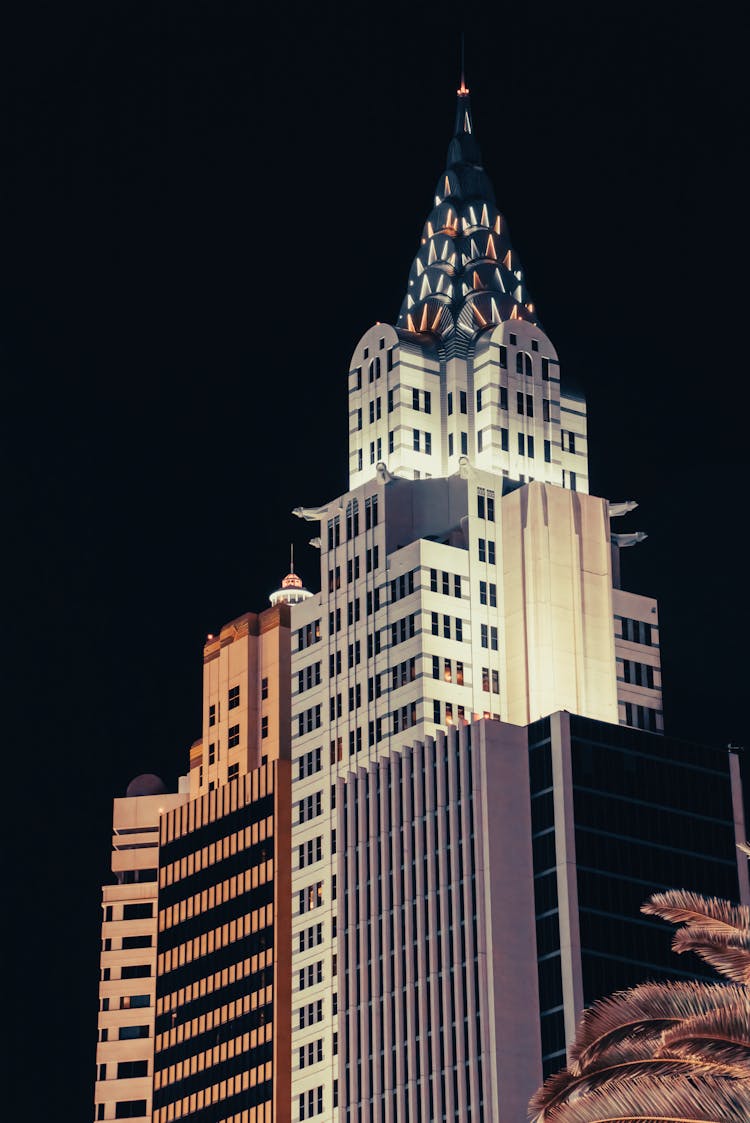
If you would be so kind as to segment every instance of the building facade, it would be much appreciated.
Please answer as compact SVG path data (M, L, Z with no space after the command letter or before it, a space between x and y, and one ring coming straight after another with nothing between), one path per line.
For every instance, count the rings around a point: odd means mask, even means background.
M285 1123L290 1117L291 828L290 665L290 608L283 598L263 613L243 615L207 637L203 655L203 736L191 746L188 774L181 778L178 793L167 794L161 781L151 776L136 778L124 799L115 800L112 867L119 884L104 888L95 1118L150 1121L238 1119L246 1123Z
M297 508L320 558L320 592L308 593L293 570L271 596L273 608L232 621L204 645L203 729L176 795L144 777L116 805L113 862L119 885L105 888L96 1117L209 1123L320 1119L350 1123L403 1123L408 1119L515 1122L545 1074L560 1066L584 1002L655 972L676 971L658 925L638 917L638 905L653 890L678 885L749 901L747 870L739 868L735 846L745 831L736 755L671 741L663 732L658 611L653 598L621 588L619 554L645 535L617 532L618 518L635 507L590 493L585 400L565 382L556 351L544 331L475 140L468 88L461 81L452 138L395 325L376 324L359 340L348 373L350 490L325 502Z

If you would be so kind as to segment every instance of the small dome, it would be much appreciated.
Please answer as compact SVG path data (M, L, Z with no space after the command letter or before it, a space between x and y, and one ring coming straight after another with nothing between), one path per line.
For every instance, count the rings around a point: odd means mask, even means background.
M303 588L303 583L300 577L292 571L282 580L282 588L286 589L290 588L301 589Z
M126 791L126 797L149 796L166 794L167 790L166 786L162 780L157 775L148 773L135 777L128 785Z

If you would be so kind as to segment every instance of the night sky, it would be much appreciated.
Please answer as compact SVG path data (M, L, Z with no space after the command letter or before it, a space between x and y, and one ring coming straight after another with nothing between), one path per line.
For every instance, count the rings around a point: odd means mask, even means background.
M201 651L205 635L246 610L259 611L288 568L290 541L304 582L317 590L318 553L305 545L313 531L289 514L297 504L316 505L346 490L348 360L362 332L377 320L395 321L452 130L462 14L458 5L274 5L262 20L249 4L136 3L27 6L5 32L0 333L5 429L5 558L11 641L6 643L6 806L9 810L7 920L14 942L4 980L20 1011L3 1019L18 1051L8 1083L29 1079L12 1115L27 1122L92 1119L101 883L108 878L111 801L137 773L154 770L174 785L200 728ZM738 31L721 7L487 3L466 8L466 67L478 140L543 325L588 400L592 492L641 504L617 529L645 529L649 540L623 555L624 584L660 599L667 731L701 741L750 745L746 692L746 354L741 231L747 217L740 156L745 131Z

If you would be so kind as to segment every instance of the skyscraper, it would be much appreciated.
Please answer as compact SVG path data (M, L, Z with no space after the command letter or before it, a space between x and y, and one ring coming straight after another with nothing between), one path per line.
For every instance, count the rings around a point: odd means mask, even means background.
M516 1120L543 1074L558 1065L583 1002L662 963L656 925L627 921L642 896L675 880L728 896L748 895L746 871L739 871L733 846L743 831L736 756L674 743L663 735L658 615L654 599L620 588L619 552L644 536L618 533L611 521L634 507L589 494L585 400L566 386L556 351L542 327L475 140L469 92L462 79L452 136L396 323L370 327L355 348L349 372L349 491L298 510L320 555L320 593L308 594L293 571L272 596L273 608L232 622L205 643L202 738L191 748L189 774L173 797L143 777L115 807L116 845L126 831L133 851L112 861L122 884L105 888L97 1118L219 1119ZM695 797L698 776L706 794L704 809Z

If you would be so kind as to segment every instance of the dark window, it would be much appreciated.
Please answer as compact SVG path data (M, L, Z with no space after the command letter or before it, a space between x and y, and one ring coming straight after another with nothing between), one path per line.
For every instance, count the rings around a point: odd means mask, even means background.
M124 966L121 969L121 978L124 979L150 977L152 972L150 964L140 964L136 965Z
M268 716L262 716L261 723L261 733L262 739L268 738L269 726L269 721Z
M119 1119L126 1118L138 1118L146 1115L146 1099L141 1100L123 1101L117 1102L115 1106L115 1118Z
M229 728L228 733L228 746L230 749L239 745L240 739L240 726L238 724Z
M460 411L463 415L467 413L467 393L463 390L459 392Z
M238 707L240 703L240 687L238 685L229 689L228 696L228 709L232 709Z
M151 935L140 935L138 936L125 936L122 940L122 950L138 948L151 947L154 940Z
M119 1062L117 1066L117 1079L140 1077L148 1075L148 1062L145 1060L136 1060L132 1061L127 1061Z
M145 904L125 904L123 910L123 920L136 919L143 919L153 917L153 903L147 903Z

